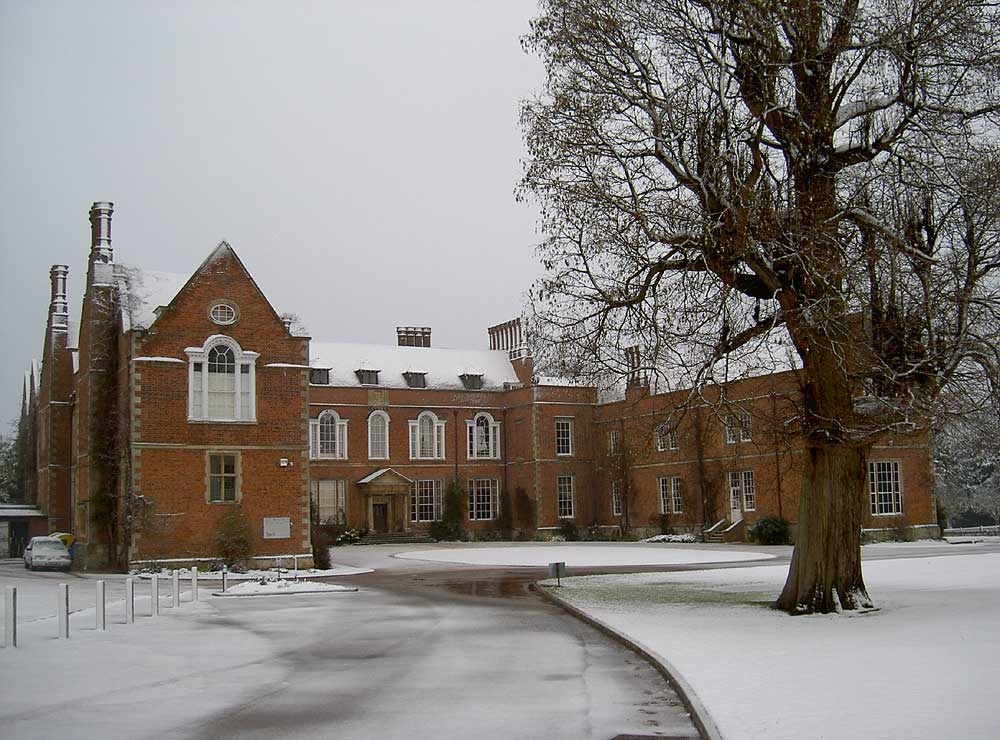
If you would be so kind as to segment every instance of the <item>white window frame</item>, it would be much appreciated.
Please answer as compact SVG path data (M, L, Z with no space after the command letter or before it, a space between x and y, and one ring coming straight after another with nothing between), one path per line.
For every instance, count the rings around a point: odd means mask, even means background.
M467 431L467 459L471 460L480 459L500 459L500 425L489 412L478 412L473 419L466 421ZM486 434L485 445L481 444L480 431L485 429Z
M389 431L390 417L385 411L379 410L375 410L368 416L368 458L374 460L384 460L389 459ZM373 423L376 419L383 420L385 433L384 439L385 449L383 455L375 454L373 447Z
M730 508L735 509L733 504L738 497L742 512L756 511L756 487L754 470L750 470L729 471L728 476L729 480Z
M441 519L443 504L443 481L439 479L421 479L412 481L410 495L410 520L415 523L436 521Z
M748 442L752 441L752 417L750 413L746 411L727 413L724 418L725 436L725 440L727 444L736 444L742 442Z
M314 419L310 421L310 457L315 460L330 459L346 460L348 456L348 438L347 429L348 421L344 419L333 409L328 409L323 411ZM333 444L333 451L323 451L324 444L327 440L322 440L322 429L324 422L332 423L334 429Z
M409 430L409 451L411 460L441 460L446 459L445 440L445 421L440 419L431 411L423 411L414 419L409 420L408 424ZM429 451L423 450L421 444L421 424L424 420L430 423L432 431L432 443Z
M665 422L656 427L655 436L655 443L657 451L661 452L666 451L673 451L678 449L676 429L670 426L670 424Z
M608 450L610 455L617 454L621 448L621 431L617 429L611 429L608 434Z
M658 477L658 490L660 502L660 514L670 514L670 497L671 493L670 488L670 477Z
M897 516L903 514L902 468L900 460L870 460L868 464L868 471L871 512L873 516ZM889 483L888 488L884 487L882 483ZM886 480L885 475L890 476Z
M473 478L468 480L468 520L473 521L484 521L496 519L499 509L499 480L495 478Z
M574 438L574 417L555 417L555 454L562 457L569 456L573 456L575 447ZM560 451L560 429L561 425L565 425L566 432L564 436L567 444L562 448L566 451Z
M310 484L311 494L311 504L318 520L322 525L331 519L343 525L347 520L347 481L343 479L313 479ZM324 509L334 509L331 515L323 517Z
M559 519L570 519L574 517L575 513L575 476L571 475L563 475L557 476L556 483L556 492L557 514Z
M223 422L256 423L255 365L260 353L245 350L233 339L224 335L211 335L202 347L187 347L184 352L188 357L188 414L187 418L189 422ZM217 347L225 347L233 352L235 363L235 378L233 391L234 413L232 417L214 417L210 416L208 357L211 350ZM249 391L247 409L243 409L243 394ZM196 374L196 365L201 367Z
M621 480L613 480L611 486L611 512L613 516L623 516L623 505Z

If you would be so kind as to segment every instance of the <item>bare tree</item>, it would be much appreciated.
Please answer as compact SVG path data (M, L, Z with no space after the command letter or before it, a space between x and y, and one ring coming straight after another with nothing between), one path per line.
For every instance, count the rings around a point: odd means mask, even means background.
M944 385L976 366L996 381L1000 241L998 235L996 130L1000 105L1000 12L995 4L964 0L544 0L524 46L541 57L546 69L545 91L521 111L530 155L521 193L541 202L546 276L538 288L542 330L577 348L593 373L620 374L627 363L619 348L641 343L660 388L695 387L783 366L798 366L803 397L798 427L806 442L797 542L788 578L777 605L791 613L853 609L871 604L862 576L859 545L867 448L879 432L913 429Z

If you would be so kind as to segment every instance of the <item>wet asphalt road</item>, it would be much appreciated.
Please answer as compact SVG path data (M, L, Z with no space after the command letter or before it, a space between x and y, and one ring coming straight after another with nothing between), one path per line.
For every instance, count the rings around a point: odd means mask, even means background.
M620 735L699 736L675 693L649 664L614 642L527 591L532 573L421 570L417 573L378 573L349 579L361 589L349 597L298 603L313 628L291 631L281 628L289 604L267 599L233 600L215 604L230 626L250 631L270 641L283 666L282 676L258 688L247 701L164 736L172 738L475 738L481 740L508 738L613 738Z

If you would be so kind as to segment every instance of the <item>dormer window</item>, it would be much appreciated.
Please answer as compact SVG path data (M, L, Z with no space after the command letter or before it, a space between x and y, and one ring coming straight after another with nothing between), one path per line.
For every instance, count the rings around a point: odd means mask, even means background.
M402 374L403 375L409 388L426 388L426 373L409 371Z
M468 390L480 390L483 386L483 374L463 374L459 376L462 381L464 388Z
M365 385L378 385L378 378L379 370L363 369L356 370L356 375L360 384Z
M317 385L329 385L329 381L330 369L310 369L310 384Z
M231 305L224 302L220 302L213 305L210 309L209 314L212 321L219 325L227 326L235 323L237 319L237 310Z

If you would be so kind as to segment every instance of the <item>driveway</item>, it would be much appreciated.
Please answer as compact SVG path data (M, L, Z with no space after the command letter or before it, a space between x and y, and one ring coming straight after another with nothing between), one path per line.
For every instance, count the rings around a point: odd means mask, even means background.
M103 634L93 629L92 611L75 615L71 640L57 641L52 620L37 618L23 628L20 648L3 651L4 667L0 674L0 724L9 738L49 738L66 734L79 738L477 738L612 738L622 735L698 736L674 692L645 661L525 590L533 571L477 568L397 560L383 547L337 550L338 563L366 563L382 571L337 581L359 586L359 592L312 596L226 599L207 597L157 618L143 617L134 625L114 624ZM0 565L0 580L15 578L41 605L65 574L28 574ZM81 588L93 590L89 575Z

